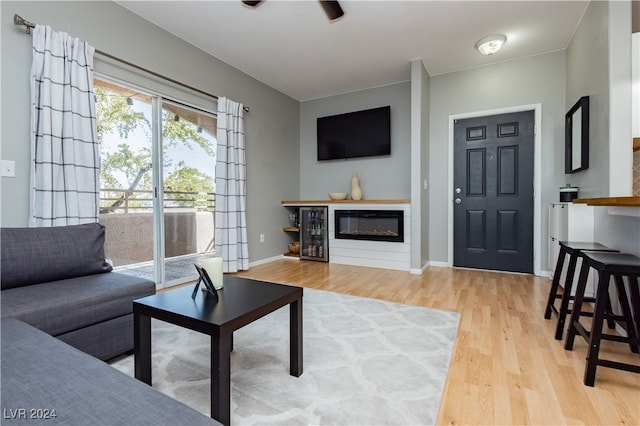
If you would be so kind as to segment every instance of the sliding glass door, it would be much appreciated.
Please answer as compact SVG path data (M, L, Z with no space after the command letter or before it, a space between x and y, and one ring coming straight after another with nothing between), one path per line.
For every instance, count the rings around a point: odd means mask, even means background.
M183 281L185 268L194 274L193 262L201 256L210 254L214 250L215 162L216 141L215 137L217 124L215 116L165 99L162 103L163 143L162 191L163 197L165 279L168 284L177 284Z
M193 262L197 257L210 255L214 246L214 231L216 120L214 115L123 84L96 77L95 83L98 117L98 132L102 148L100 221L106 228L106 256L112 260L116 268L152 279L162 288L196 278Z

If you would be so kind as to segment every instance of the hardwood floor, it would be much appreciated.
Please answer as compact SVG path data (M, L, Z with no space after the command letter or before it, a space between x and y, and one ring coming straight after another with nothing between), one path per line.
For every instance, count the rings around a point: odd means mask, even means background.
M550 284L550 279L526 275L431 267L421 276L399 271L286 259L254 267L237 275L276 282L459 312L462 318L437 424L556 424L640 425L640 375L598 366L595 388L587 387L582 382L587 344L578 336L573 351L565 351L562 342L553 339L555 319L545 320L543 315ZM606 341L601 347L601 353L618 360L640 365L640 355L630 353L628 345Z

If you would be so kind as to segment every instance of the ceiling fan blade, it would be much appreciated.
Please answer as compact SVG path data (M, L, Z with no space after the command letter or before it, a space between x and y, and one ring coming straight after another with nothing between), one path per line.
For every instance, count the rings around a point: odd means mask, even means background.
M262 2L262 0L258 0L254 1L250 0L242 0L242 3L248 6L253 7L257 6L258 4Z
M332 0L320 0L320 3L328 17L332 21L342 17L344 13L338 1Z

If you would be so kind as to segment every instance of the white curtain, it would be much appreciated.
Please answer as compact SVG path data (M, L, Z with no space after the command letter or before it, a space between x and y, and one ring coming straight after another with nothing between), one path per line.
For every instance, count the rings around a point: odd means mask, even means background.
M92 72L94 48L87 44L62 32L55 32L48 26L36 25L33 36L33 59L31 73L31 171L30 226L55 226L97 222L99 211L100 146L97 139L95 103Z
M246 221L246 171L244 137L243 105L222 97L218 101L217 130L215 219L216 232L215 237L215 247L216 255L223 258L223 272L235 272L249 269L249 260Z

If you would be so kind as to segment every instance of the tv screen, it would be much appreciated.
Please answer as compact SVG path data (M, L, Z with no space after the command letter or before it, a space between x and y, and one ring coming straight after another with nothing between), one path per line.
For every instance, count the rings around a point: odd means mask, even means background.
M324 117L317 118L317 155L318 161L373 156L390 155L391 151L390 134L390 106Z

